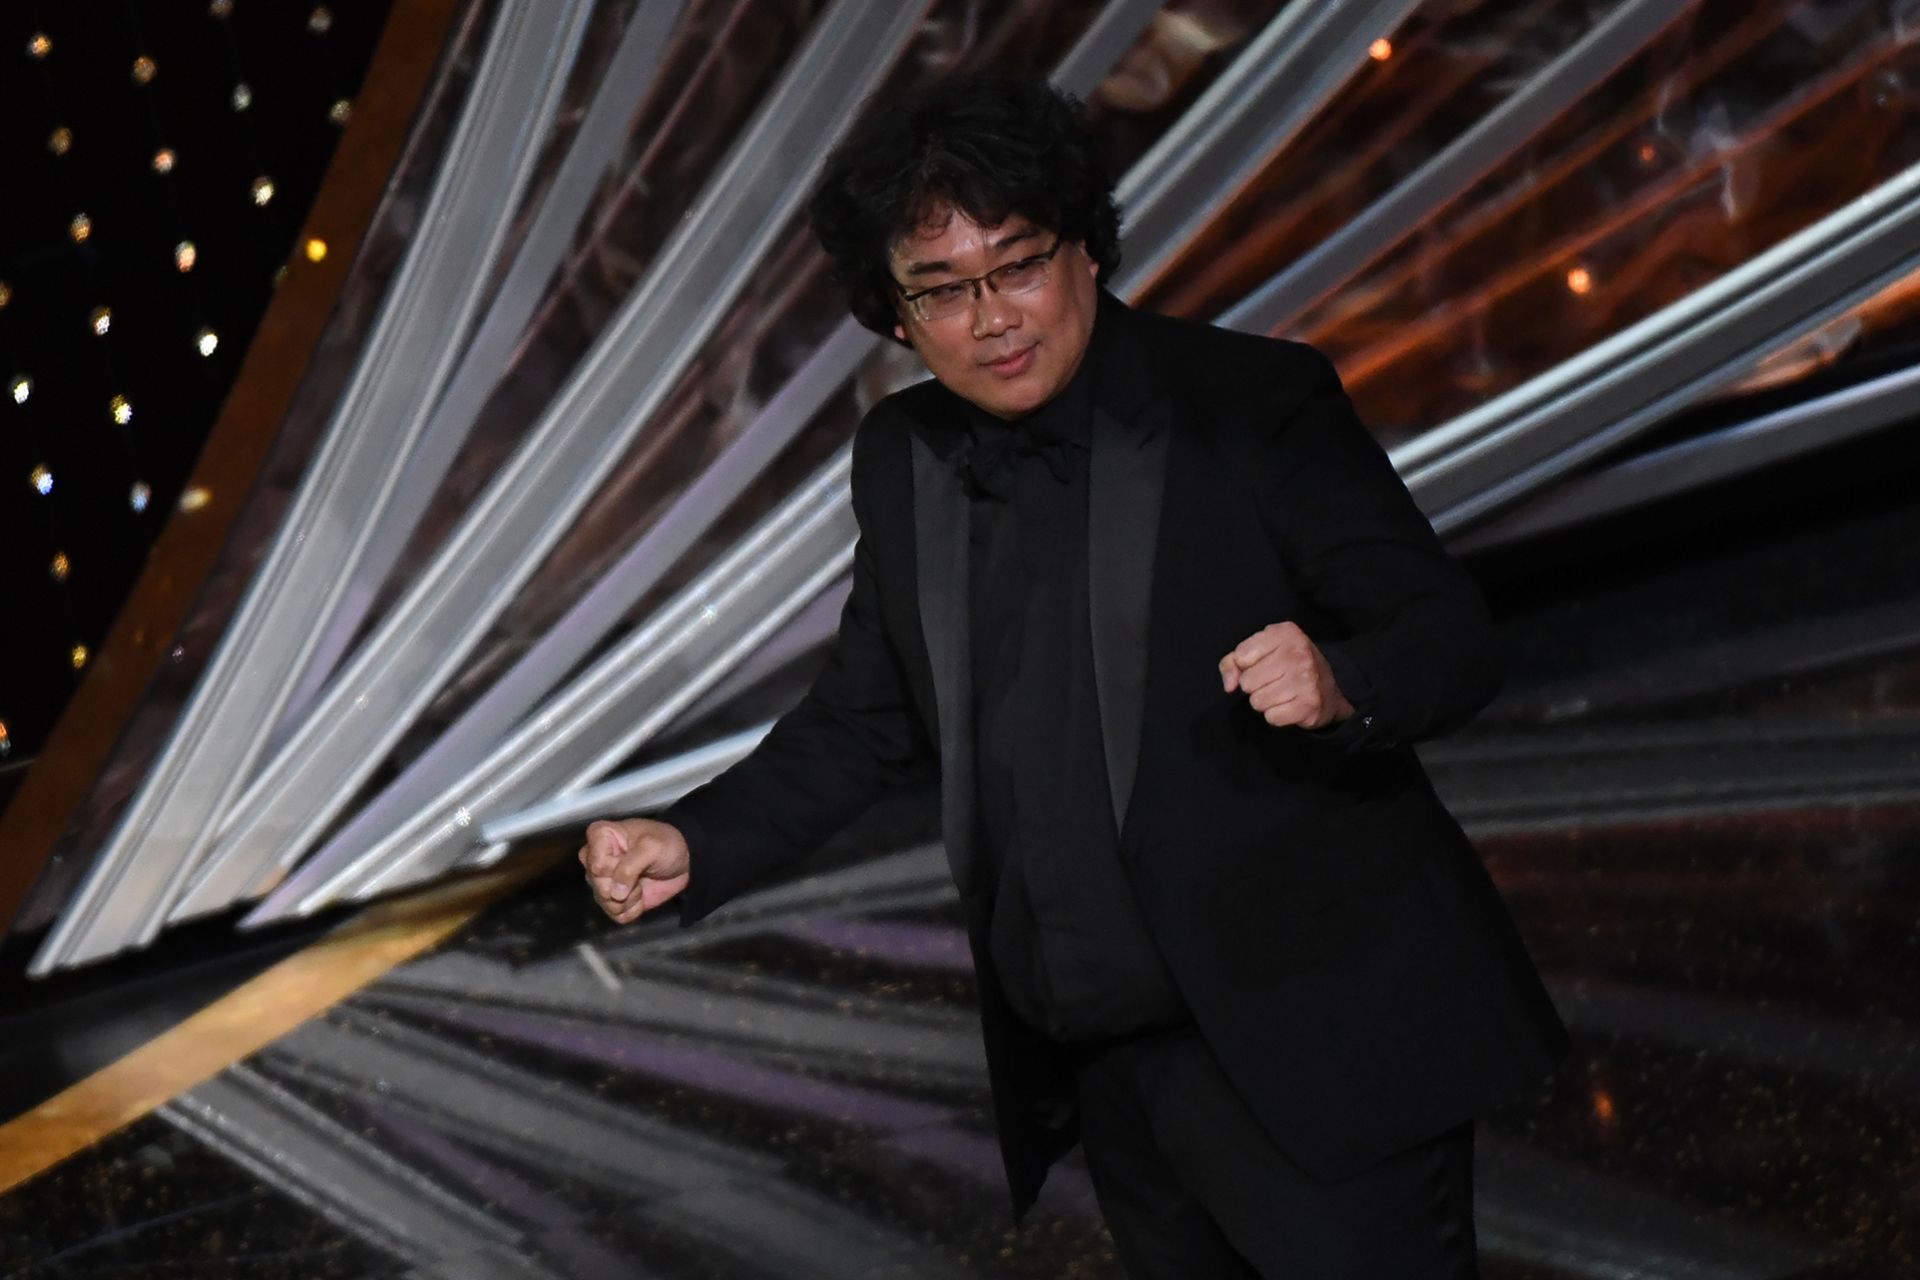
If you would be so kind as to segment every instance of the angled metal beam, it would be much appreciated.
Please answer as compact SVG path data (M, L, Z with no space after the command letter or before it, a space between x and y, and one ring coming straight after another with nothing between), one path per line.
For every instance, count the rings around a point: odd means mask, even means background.
M478 839L494 845L585 823L607 813L634 813L660 808L719 773L751 752L773 725L769 721L720 738L660 762L611 778L599 784L540 802L481 824Z
M1920 366L1913 366L1695 438L1641 454L1565 482L1522 505L1503 512L1450 541L1454 549L1466 552L1507 545L1630 509L1744 474L1781 461L1826 448L1920 416Z
M1360 214L1227 311L1216 322L1226 327L1251 332L1276 333L1424 224L1437 211L1462 194L1659 35L1690 12L1698 0L1625 0L1556 60L1542 69L1483 119Z
M1138 163L1116 191L1125 216L1124 255L1118 290L1137 293L1161 273L1210 220L1220 204L1240 189L1311 120L1356 73L1369 64L1368 49L1374 40L1395 30L1417 5L1417 0L1305 0L1287 5Z
M514 597L685 371L791 217L823 156L820 141L838 135L918 26L922 5L876 6L840 0L815 25L785 73L649 273L415 585L329 685L310 717L233 805L226 825L176 916L218 908L277 882L342 808Z
M501 376L553 272L566 253L587 206L609 167L619 158L631 120L652 89L657 67L686 0L640 0L507 272L410 454L388 500L375 514L373 528L283 710L269 751L277 751L300 721L358 629Z
M189 703L98 859L32 963L36 976L152 940L211 840L219 817L244 785L291 685L274 675L297 670L386 496L424 419L433 390L451 370L555 111L591 6L586 0L569 0L561 11L529 0L508 0L498 14L474 85L430 196L420 237L411 245L328 432L273 543Z
M1411 441L1393 453L1393 461L1439 531L1448 534L1547 484L1578 465L1744 375L1781 342L1824 323L1920 265L1920 166L1915 166L1686 298L1474 411Z
M525 1236L480 1205L470 1204L248 1066L240 1065L193 1088L161 1108L159 1116L247 1171L370 1244L421 1269L419 1274L463 1280L475 1277L559 1278L532 1257Z

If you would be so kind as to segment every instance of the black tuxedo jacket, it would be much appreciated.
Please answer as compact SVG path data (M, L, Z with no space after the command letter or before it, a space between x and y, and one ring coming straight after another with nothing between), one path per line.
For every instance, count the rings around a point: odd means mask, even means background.
M1566 1035L1480 859L1434 794L1410 744L1463 723L1490 698L1500 679L1495 634L1475 584L1446 553L1352 407L1331 364L1312 347L1137 312L1103 293L1098 316L1122 348L1097 381L1089 485L1090 599L1099 708L1124 867L1202 1036L1278 1145L1311 1173L1336 1178L1446 1129L1551 1072ZM996 1118L1017 1217L1031 1204L1049 1165L1075 1141L1070 1066L1058 1049L1010 1014L985 942L993 887L974 850L968 590L968 501L949 463L966 438L951 392L929 381L883 399L862 421L853 444L852 499L860 530L851 589L829 660L808 693L748 756L659 815L687 835L692 875L679 900L687 923L818 846L889 790L939 775L944 842L969 925ZM1320 645L1359 715L1325 731L1273 727L1220 683L1217 662L1246 636L1289 619Z

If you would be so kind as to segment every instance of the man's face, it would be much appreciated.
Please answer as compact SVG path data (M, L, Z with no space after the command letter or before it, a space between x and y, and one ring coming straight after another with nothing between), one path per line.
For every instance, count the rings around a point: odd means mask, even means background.
M1053 398L1073 376L1087 347L1097 308L1097 266L1078 242L1065 242L1051 261L1048 281L1033 291L1003 296L982 283L977 300L955 315L923 322L909 304L897 304L896 335L912 345L937 381L981 409L1004 419L1020 418ZM1054 234L1015 214L996 226L981 226L962 211L955 210L897 241L888 256L892 277L910 293L984 273L1011 262L1045 252L1054 242Z

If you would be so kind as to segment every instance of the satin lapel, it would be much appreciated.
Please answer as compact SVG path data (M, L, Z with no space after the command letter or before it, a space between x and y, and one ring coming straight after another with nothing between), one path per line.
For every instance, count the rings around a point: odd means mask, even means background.
M964 895L971 887L974 749L972 741L968 508L966 494L956 482L949 463L916 433L912 437L913 499L919 615L931 669L942 767L942 824L944 841L955 882Z
M1126 423L1101 406L1094 410L1088 505L1089 602L1096 688L1117 833L1123 829L1140 753L1148 643L1148 617L1173 402L1162 396Z

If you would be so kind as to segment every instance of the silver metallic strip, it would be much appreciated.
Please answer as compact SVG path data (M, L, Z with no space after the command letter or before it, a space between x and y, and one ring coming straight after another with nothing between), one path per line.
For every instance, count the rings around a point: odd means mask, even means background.
M1920 410L1920 366L1908 368L1702 436L1631 458L1604 469L1566 481L1533 501L1505 512L1451 541L1455 550L1470 551L1517 542L1656 501L1671 495L1716 483L1801 454L1823 449L1914 417Z
M1819 326L1920 265L1920 164L1653 317L1430 435L1445 435L1439 446L1422 436L1395 453L1395 464L1440 531L1449 533L1546 484L1580 463L1664 419L1703 395L1744 376L1782 341Z
M1136 290L1151 282L1205 226L1218 208L1299 132L1368 61L1371 42L1397 29L1419 0L1298 0L1284 8L1120 183L1117 193L1126 221L1121 291ZM1194 199L1204 189L1210 197Z
M295 690L283 710L269 750L276 753L295 729L355 634L493 390L549 280L567 250L587 206L611 164L619 159L630 121L651 90L660 58L686 0L640 0L561 164L506 275L410 455L387 503L381 508L343 594L326 621Z
M1275 333L1416 230L1439 209L1458 197L1660 34L1694 8L1698 0L1626 0L1556 60L1544 68L1482 120L1393 189L1221 316L1217 323L1240 331Z
M1049 78L1054 86L1075 97L1084 97L1092 92L1133 46L1164 6L1164 0L1110 0L1071 49L1062 59Z
M188 705L108 843L29 968L35 976L151 940L214 834L215 825L249 775L291 686L282 676L299 667L416 438L435 390L450 372L550 123L591 7L587 0L568 0L562 10L528 0L506 0L492 29L479 72L422 218L423 229L398 272L352 379L276 538Z
M773 726L771 720L592 786L518 810L481 825L479 839L491 843L501 843L593 821L606 814L642 812L663 806L747 756Z
M823 158L822 141L837 136L919 25L922 5L874 6L840 0L822 18L649 273L419 580L331 683L307 721L241 797L206 867L197 905L228 902L268 887L307 850L518 592L674 386L793 214Z
M499 1216L467 1203L248 1066L240 1065L199 1085L160 1108L161 1117L215 1151L374 1246L446 1280L501 1276L534 1279L556 1275L523 1252L525 1235L505 1225Z

